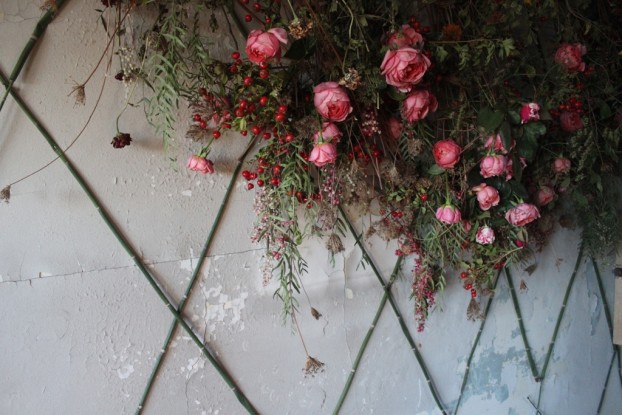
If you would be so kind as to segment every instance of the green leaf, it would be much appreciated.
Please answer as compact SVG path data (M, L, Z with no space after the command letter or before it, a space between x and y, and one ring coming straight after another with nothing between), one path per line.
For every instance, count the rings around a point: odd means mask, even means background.
M388 88L388 95L393 99L396 101L400 102L406 99L407 95L404 93L399 92L396 88L392 87Z
M536 139L546 133L546 127L543 123L539 122L531 122L524 125L523 129L524 133L524 136L531 138Z
M511 128L510 127L509 122L505 121L501 124L499 131L504 148L509 150L512 146Z
M441 174L445 172L445 169L444 169L436 164L434 164L429 168L428 173L430 175L437 175Z
M496 131L499 126L500 126L504 119L504 115L501 111L492 109L488 107L483 107L478 113L477 120L477 124L487 131L492 132Z

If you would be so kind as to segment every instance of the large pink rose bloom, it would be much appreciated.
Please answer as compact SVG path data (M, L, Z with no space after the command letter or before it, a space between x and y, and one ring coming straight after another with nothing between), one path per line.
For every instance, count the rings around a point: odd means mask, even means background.
M500 200L499 192L495 187L489 186L483 183L473 188L476 193L476 197L478 201L481 210L486 211L490 209L490 208L499 204Z
M187 168L190 170L199 172L205 174L210 173L214 173L215 170L212 161L200 156L196 155L189 156L187 163Z
M408 96L402 103L402 108L401 108L403 117L411 123L419 121L425 118L431 110L432 113L438 109L438 103L436 97L426 90L416 90L411 92Z
M314 104L316 109L321 116L327 120L338 122L344 121L352 110L349 97L344 89L335 82L323 82L314 87Z
M554 198L555 196L555 192L551 187L547 186L542 186L538 191L535 196L536 202L537 205L542 206L546 205L551 202Z
M444 223L448 224L452 224L456 223L461 222L461 213L459 209L454 206L450 205L445 205L438 208L435 215L438 220Z
M446 169L453 168L458 162L460 158L460 154L462 150L460 146L454 141L449 139L439 141L434 145L433 150L433 154L436 162L439 167Z
M492 244L495 240L495 234L493 229L486 225L485 225L477 229L476 238L476 242L482 245L487 245Z
M523 226L528 224L540 217L537 207L531 204L526 203L522 203L507 211L505 215L506 220L511 224L515 226Z
M482 177L487 178L500 175L505 173L507 164L507 158L502 155L490 155L483 158L480 163L480 173Z
M331 142L322 142L314 145L314 147L311 152L309 156L308 160L314 164L319 167L335 162L337 156L337 152L336 145Z
M259 64L263 62L278 61L281 57L281 44L287 44L287 32L281 28L272 28L265 32L260 30L252 30L247 38L246 51L248 57L250 61Z
M569 133L573 133L578 130L584 127L584 124L581 118L580 114L573 112L563 111L559 117L560 121L561 128L565 131Z
M554 160L552 168L555 173L566 173L570 170L571 166L571 161L568 159L563 157L559 157Z
M319 131L314 134L313 139L314 143L329 142L338 143L342 135L341 131L339 129L334 123L328 122L324 122L322 125L322 131Z
M422 35L418 32L411 26L407 24L401 26L399 31L389 34L386 43L389 47L396 49L407 47L413 47L418 46L419 48L423 47L424 41Z
M430 60L421 52L412 48L405 47L397 50L388 50L380 67L382 75L384 75L387 84L394 86L403 92L409 91L413 85L419 83L430 66Z
M587 51L585 46L578 43L573 44L563 43L557 50L554 58L555 62L563 67L570 72L584 72L586 64L582 60L582 56L586 54Z

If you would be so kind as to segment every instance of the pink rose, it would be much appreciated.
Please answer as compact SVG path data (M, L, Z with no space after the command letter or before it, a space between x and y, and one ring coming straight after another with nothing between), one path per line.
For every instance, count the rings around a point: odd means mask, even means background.
M426 90L415 90L410 93L406 99L402 102L402 106L401 108L403 117L411 123L421 120L427 116L429 111L435 112L438 107L438 103L436 97Z
M461 223L465 232L467 233L471 231L472 227L472 225L470 221L466 220L461 220Z
M398 49L406 47L413 47L418 46L419 48L423 47L424 41L422 35L418 32L411 26L407 24L401 26L399 31L391 33L388 37L386 43L390 48Z
M532 102L523 105L520 111L521 125L532 121L538 121L540 118L539 114L540 106L536 103Z
M477 230L476 237L476 242L482 245L487 245L492 244L495 240L495 234L493 229L486 225L484 225Z
M552 168L555 173L566 173L570 170L571 166L571 161L568 159L563 157L559 157L554 160Z
M352 110L349 97L344 89L335 82L323 82L314 87L314 105L319 114L324 118L330 121L340 122L345 120L348 115Z
M460 154L462 150L460 146L454 141L450 139L438 141L433 148L433 154L436 162L438 166L445 169L452 168L457 164L460 158Z
M393 139L396 140L401 136L403 126L401 122L395 117L392 116L388 119L387 124L389 136Z
M507 154L508 150L504 147L503 141L499 133L495 136L490 135L483 146L487 149L491 149L491 148L502 153L503 154ZM512 139L510 151L514 146L515 143Z
M535 198L536 200L536 204L540 206L543 206L549 203L553 200L555 196L555 192L554 191L551 187L547 186L542 186L540 188L536 194Z
M563 43L557 50L554 58L555 62L563 67L570 72L581 72L585 70L585 64L582 60L582 56L586 54L587 51L585 46L578 43L573 44Z
M476 193L476 197L478 201L480 209L484 211L488 211L491 207L499 205L500 199L499 193L497 189L484 183L483 183L473 188Z
M319 131L314 134L313 139L314 143L319 144L317 143L327 142L338 143L342 135L342 134L338 127L333 123L327 122L322 123L322 131Z
M452 224L456 223L461 222L461 213L459 209L451 205L445 205L438 208L435 215L438 220L444 223L448 224Z
M526 203L522 203L507 211L505 215L506 220L511 224L515 226L523 226L530 223L536 219L540 217L537 207L531 204Z
M405 92L409 91L413 85L419 83L430 66L430 60L423 54L419 51L408 47L395 50L388 50L386 53L380 68L382 73L385 77L387 84L397 87L400 91Z
M565 131L569 133L573 133L578 130L584 127L583 121L582 120L580 114L575 112L563 111L559 117L560 121L561 128Z
M187 168L190 170L199 172L205 174L209 173L212 174L215 170L212 161L200 156L196 155L191 155L187 162Z
M265 32L260 30L252 30L248 36L246 46L246 53L250 61L259 64L263 62L278 61L281 57L281 44L287 44L287 32L281 28L272 28Z
M319 167L335 162L337 156L337 152L336 145L332 142L322 142L314 145L314 147L311 152L309 156L308 160L314 164Z
M483 158L480 163L480 173L482 177L487 178L500 175L506 172L507 160L506 156L500 155L490 155Z

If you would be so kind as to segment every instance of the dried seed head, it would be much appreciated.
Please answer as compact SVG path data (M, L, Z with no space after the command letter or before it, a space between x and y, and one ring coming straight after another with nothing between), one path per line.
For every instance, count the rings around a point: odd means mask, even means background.
M419 155L422 154L425 149L425 143L423 140L419 139L409 139L408 141L407 148L410 155L414 157Z
M311 31L313 27L313 22L311 21L304 22L297 18L290 22L288 29L290 34L293 38L297 40L306 37L309 31Z
M313 307L311 307L311 314L316 320L320 320L319 319L322 315L318 310Z
M5 186L0 192L0 200L4 201L7 203L9 203L11 194L10 191L11 186L9 185Z
M360 86L361 80L361 76L356 69L350 67L344 77L340 79L339 84L351 90L356 90Z
M56 0L45 0L40 7L40 10L44 10L46 11L51 10L55 12L56 12L57 8L57 4Z
M330 253L334 255L338 253L343 252L345 249L342 242L340 237L336 234L332 233L329 237L326 243L326 246Z
M74 99L75 97L75 104L78 105L84 105L85 103L85 84L75 85L74 87L69 95L71 95L75 94Z
M479 304L476 299L472 298L471 299L467 308L467 313L466 311L467 319L473 321L479 319L483 319L483 316L480 310L480 308Z
M307 377L309 375L313 376L318 373L323 371L324 363L310 356L307 356L307 359L303 371Z

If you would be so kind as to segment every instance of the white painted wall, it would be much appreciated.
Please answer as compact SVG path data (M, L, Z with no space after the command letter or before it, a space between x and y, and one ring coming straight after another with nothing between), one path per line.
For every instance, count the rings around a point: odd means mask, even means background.
M55 164L13 187L11 201L0 208L0 414L133 414L172 318L61 162ZM262 250L247 239L252 225L252 195L240 180L202 273L201 281L190 302L186 317L231 372L253 404L264 414L331 414L383 293L373 273L360 267L361 253L348 238L346 250L331 267L322 241L311 241L302 248L311 266L304 283L312 304L324 315L318 322L309 315L306 297L300 299L303 311L300 322L309 352L326 364L324 372L313 377L302 376L305 353L291 327L281 325L281 304L272 298L274 286L263 287L259 270ZM109 145L126 91L110 77L94 117L68 154L118 224L176 302L184 290L219 205L236 159L245 144L238 136L226 136L213 154L219 173L204 178L166 160L177 154L182 161L195 148L181 137L168 155L139 110L129 110L121 119L121 127L136 139L127 149L115 150ZM460 414L536 414L529 401L540 401L541 414L595 414L612 356L612 345L593 270L589 262L581 265L544 383L532 380L505 279L501 281L474 360ZM17 82L16 89L62 146L69 144L88 119L104 76L100 69L87 89L87 106L75 106L69 91L89 74L106 40L93 11L99 1L69 1L47 32ZM342 411L346 414L438 414L420 369L389 307L385 308ZM444 401L451 408L457 399L468 354L479 324L465 320L469 295L452 279L424 333L416 333L409 293L410 260L393 291ZM145 410L146 414L241 414L243 409L185 333L179 331ZM520 268L514 270L515 285L523 278L529 289L519 294L531 346L541 369L580 242L575 231L558 230L550 247L533 257L539 266L531 277ZM0 113L0 187L28 174L54 158L53 152L11 98ZM38 1L0 0L0 69L8 75L39 17ZM622 389L615 364L606 395L602 414L617 414L622 404ZM368 244L386 279L395 263L394 247L374 239ZM610 263L600 266L608 293L614 292Z

